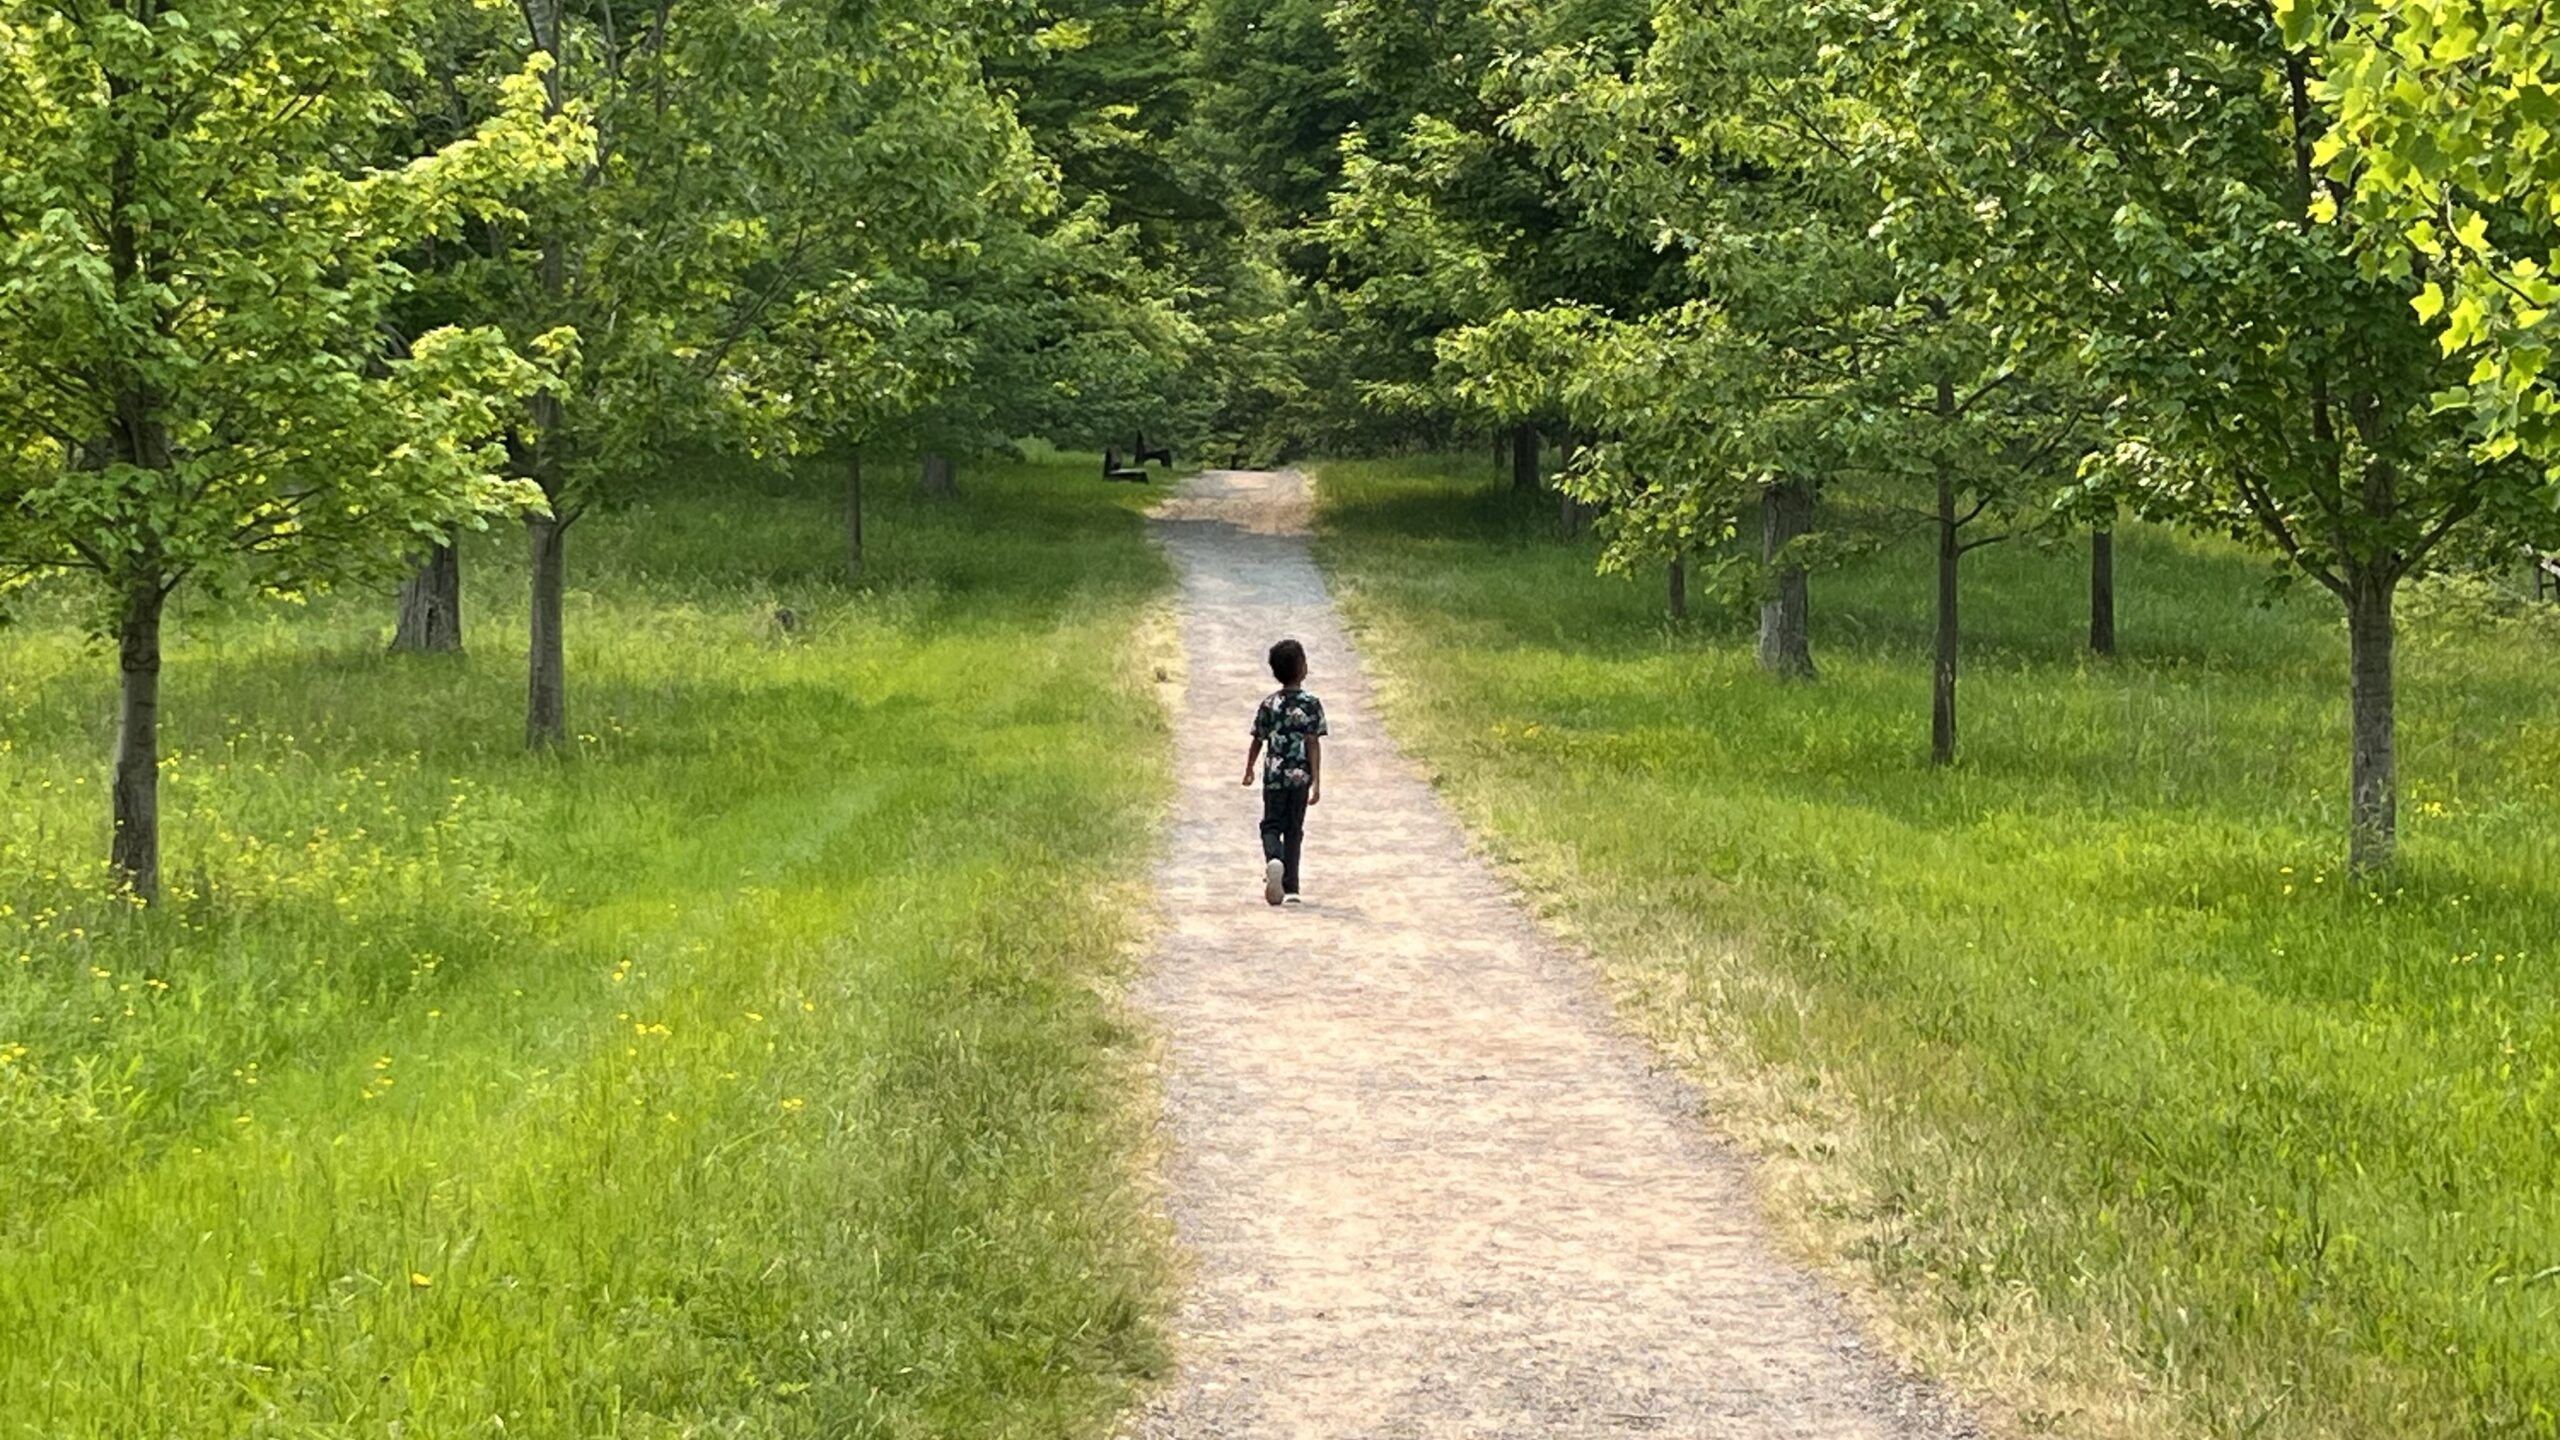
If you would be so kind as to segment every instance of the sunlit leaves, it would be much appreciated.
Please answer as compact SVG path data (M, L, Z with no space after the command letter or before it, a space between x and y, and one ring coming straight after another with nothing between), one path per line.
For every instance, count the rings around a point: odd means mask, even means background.
M495 442L517 400L545 384L544 366L485 331L393 336L382 321L409 283L405 247L508 210L519 192L575 162L583 140L572 121L544 116L534 75L507 75L486 118L439 148L385 158L370 143L392 110L386 78L413 63L435 8L406 0L351 0L317 8L274 0L194 0L78 11L0 0L0 82L12 121L0 134L0 488L18 522L0 551L0 568L98 570L118 593L190 579L219 588L297 589L386 564L423 529L476 520L528 503L522 490L500 479Z
M2335 141L2320 154L2326 173L2351 194L2367 240L2366 264L2379 273L2400 274L2422 267L2447 301L2422 307L2425 318L2440 324L2444 352L2478 360L2466 388L2469 416L2481 431L2485 457L2521 450L2560 477L2560 397L2544 370L2553 293L2546 275L2560 222L2560 28L2543 7L2510 0L2279 0L2277 11L2293 43L2317 47L2323 62L2322 97L2337 113Z

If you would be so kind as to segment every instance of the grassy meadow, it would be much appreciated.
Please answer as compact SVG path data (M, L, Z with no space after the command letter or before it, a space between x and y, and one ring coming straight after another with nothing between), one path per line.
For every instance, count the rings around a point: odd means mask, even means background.
M2267 600L2265 561L2228 545L2137 527L2117 538L2122 657L2086 655L2086 551L1997 546L1967 559L1961 762L1944 774L1927 767L1930 552L1918 538L1813 579L1817 683L1785 686L1756 672L1740 606L1667 622L1658 583L1594 577L1594 546L1555 540L1552 500L1515 500L1475 462L1333 464L1322 469L1323 558L1387 688L1391 723L1528 890L1599 958L1631 1014L1708 1084L1721 1121L1764 1157L1770 1203L1933 1368L1992 1394L2005 1433L2432 1439L2560 1435L2560 694L2560 621L2447 588L2404 605L2401 732L2404 862L2387 891L2344 884L2344 627L2324 592Z
M133 914L102 875L114 661L54 595L36 595L0 649L0 1437L1065 1436L1096 1433L1160 1364L1164 1251L1134 1159L1145 1133L1113 991L1143 924L1143 884L1165 785L1164 721L1150 689L1163 572L1128 488L1099 486L1083 462L975 469L956 504L914 500L910 474L874 467L868 575L844 582L833 477L786 483L687 465L570 532L571 754L522 752L523 544L512 531L467 547L466 656L387 657L387 595L176 613L166 675L166 904Z

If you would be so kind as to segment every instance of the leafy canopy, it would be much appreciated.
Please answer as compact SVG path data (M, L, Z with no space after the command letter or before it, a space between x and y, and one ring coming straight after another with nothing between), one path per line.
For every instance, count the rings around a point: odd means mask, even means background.
M392 97L440 7L417 0L136 0L77 7L0 0L0 262L0 573L20 580L53 568L95 571L122 598L194 581L220 589L294 589L382 565L420 533L532 503L527 492L498 478L493 440L515 400L545 383L541 369L493 329L442 327L404 339L383 322L412 277L401 256L419 242L508 217L513 196L561 169L584 145L572 118L545 115L538 75L529 69L502 76L487 117L437 148L385 161L379 141L401 121ZM540 360L567 356L566 336L526 336Z

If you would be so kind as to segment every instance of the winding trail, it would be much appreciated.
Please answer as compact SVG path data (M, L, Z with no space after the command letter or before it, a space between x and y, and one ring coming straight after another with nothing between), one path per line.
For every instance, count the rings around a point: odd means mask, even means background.
M1181 1375L1136 1422L1148 1440L1290 1437L1576 1437L1638 1434L1802 1440L1967 1436L1973 1430L1867 1349L1822 1289L1772 1250L1742 1163L1707 1140L1692 1096L1617 1028L1581 963L1546 940L1466 841L1445 806L1376 722L1371 688L1307 550L1308 482L1296 473L1212 472L1185 483L1156 524L1178 567L1188 679L1178 719L1179 798L1160 884L1165 926L1140 999L1168 1036L1169 1205L1192 1268L1180 1325ZM1253 703L1272 687L1261 656L1284 633L1305 641L1331 721L1324 799L1309 818L1305 908L1267 908L1259 896L1258 795L1238 785Z

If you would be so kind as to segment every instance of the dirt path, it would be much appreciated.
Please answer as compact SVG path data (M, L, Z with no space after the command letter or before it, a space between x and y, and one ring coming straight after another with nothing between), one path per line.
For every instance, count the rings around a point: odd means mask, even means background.
M1376 723L1371 689L1306 549L1307 484L1299 475L1220 472L1193 479L1162 513L1158 528L1179 567L1188 685L1179 719L1177 819L1161 880L1166 929L1141 1000L1168 1031L1171 1209L1192 1264L1179 1379L1138 1424L1142 1437L1540 1437L1661 1435L1829 1440L1969 1435L1922 1391L1872 1359L1822 1291L1770 1250L1741 1164L1705 1141L1689 1095L1616 1030L1581 965L1546 941L1466 844L1452 815ZM1258 795L1238 785L1253 703L1272 686L1260 657L1284 633L1305 641L1331 718L1324 800L1310 816L1304 909L1270 909L1259 896Z

